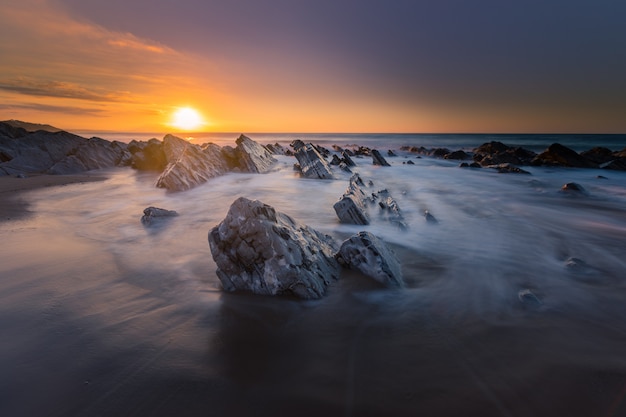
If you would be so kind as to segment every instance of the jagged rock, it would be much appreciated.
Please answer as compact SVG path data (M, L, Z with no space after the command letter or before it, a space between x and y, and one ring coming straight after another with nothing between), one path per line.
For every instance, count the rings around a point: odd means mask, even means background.
M168 210L151 206L143 210L144 214L141 219L142 224L148 226L153 224L157 221L167 218L178 216L178 214L176 211Z
M527 171L522 169L512 164L508 163L501 163L503 164L493 165L489 165L485 167L487 168L494 169L498 171L500 173L508 173L525 174L532 175Z
M390 150L387 151L387 155L390 157L395 157L397 156L395 152L392 152L394 151L390 149Z
M338 166L342 161L335 153L329 163L331 165Z
M284 155L286 154L286 150L281 144L277 143L273 144L269 144L265 145L265 147L271 154L276 155Z
M626 171L626 157L622 158L620 158L601 164L599 167L603 169Z
M339 251L336 256L340 264L346 267L357 270L388 287L397 288L404 286L400 265L395 255L381 239L368 232L362 231L343 242Z
M334 258L336 247L331 237L320 233L261 202L240 197L233 202L224 220L209 232L208 239L212 256L217 265L217 275L226 291L242 290L265 295L294 295L301 298L314 299L322 297L330 283L339 276L339 264Z
M333 207L341 223L365 225L371 223L367 211L367 204L368 196L363 190L364 183L358 174L354 174L350 179L348 188L339 201L336 202Z
M167 161L162 142L155 138L152 138L146 142L132 141L128 144L128 149L132 155L132 161L131 166L137 170L146 171L163 171L167 164Z
M290 145L294 150L296 152L306 145L305 144L302 140L298 139L297 139L293 141L292 141Z
M312 144L308 143L308 144L300 146L300 144L296 144L297 148L295 156L300 166L300 171L304 177L318 179L332 179L333 175L329 165Z
M129 163L123 161L126 153L126 145L119 142L112 142L99 138L93 137L77 147L74 151L58 162L57 162L46 172L50 174L71 174L91 170L113 167Z
M346 150L342 151L342 158L344 163L349 167L355 167L356 165L352 159L349 153L349 150Z
M236 141L237 146L235 150L239 166L243 172L260 173L264 173L268 172L276 161L267 150L261 145L246 136L242 134Z
M209 179L223 174L227 171L228 167L222 156L219 146L215 145L208 146L203 149L196 145L172 135L166 135L163 141L163 147L168 163L165 169L157 180L156 186L160 188L165 188L171 191L180 191L189 189L205 182Z
M384 166L390 166L390 165L380 153L378 150L372 148L371 153L373 161L373 165Z
M554 143L548 147L545 151L535 157L531 162L531 164L536 166L540 165L557 166L569 167L592 168L597 167L597 165L585 157L580 155L573 150L557 143Z
M610 149L603 147L595 147L591 149L580 153L580 157L581 156L594 163L598 165L606 163L611 161L615 159L615 157Z
M339 165L339 168L344 171L348 173L352 173L352 171L345 162L341 161Z
M427 210L425 210L424 213L425 218L427 222L428 223L433 224L437 224L438 222L436 218Z
M443 158L451 152L449 149L445 148L436 148L431 151L431 155L437 157Z
M407 163L405 164L410 165L415 165L415 163L411 160L409 160L405 162Z
M388 190L384 189L385 190L381 190L374 194L375 198L379 199L378 204L381 209L381 216L392 223L404 230L408 228L408 226L405 222L397 201L392 197Z
M585 194L587 193L583 186L577 183L571 182L567 183L561 187L561 191L564 192L574 194Z

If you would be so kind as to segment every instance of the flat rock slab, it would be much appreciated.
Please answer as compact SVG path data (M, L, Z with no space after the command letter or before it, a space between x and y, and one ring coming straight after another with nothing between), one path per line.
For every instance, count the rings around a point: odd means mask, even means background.
M335 259L336 247L333 239L297 222L289 216L259 201L241 197L233 202L224 220L209 232L208 238L212 256L217 265L217 274L225 291L236 291L241 290L266 295L293 295L306 299L317 299L324 295L329 284L339 276L339 264Z
M339 263L348 268L357 270L370 277L387 287L395 288L399 288L404 286L400 265L395 255L382 240L378 238L369 232L362 231L343 242L337 256Z

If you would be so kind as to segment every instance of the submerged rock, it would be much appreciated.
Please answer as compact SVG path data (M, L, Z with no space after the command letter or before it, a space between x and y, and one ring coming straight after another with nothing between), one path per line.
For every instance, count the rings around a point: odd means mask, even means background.
M157 221L163 219L178 216L177 212L172 210L168 210L151 206L143 210L144 215L142 216L141 221L144 225L148 225L148 226L153 224Z
M333 207L341 223L355 224L362 225L366 225L370 223L369 217L366 204L368 197L366 193L363 190L364 183L358 174L354 174L350 179L348 188L339 201L336 202Z
M320 179L332 179L333 175L330 166L311 143L303 144L302 145L300 140L299 143L295 143L294 148L296 151L295 156L298 161L302 175L307 178Z
M337 279L339 274L339 265L334 256L336 249L333 239L297 222L289 216L277 211L272 207L261 202L240 197L233 202L224 220L209 232L208 238L212 256L217 265L217 275L226 291L242 290L265 295L294 295L301 298L314 299L322 297L332 280Z
M163 172L157 180L156 186L160 188L165 188L172 191L180 191L189 189L205 182L209 179L224 174L228 169L227 165L221 154L219 145L209 144L203 149L198 146L187 141L172 135L167 135L164 139L164 150L168 164Z
M518 298L522 304L528 307L533 308L538 308L543 304L539 298L529 289L523 289L518 292Z
M382 240L370 233L362 231L343 242L339 251L336 257L340 264L346 267L357 270L386 286L396 288L404 286L400 265L395 255Z
M390 166L390 165L380 153L378 150L374 149L371 150L371 154L373 161L373 165L384 166Z
M490 165L485 168L487 168L494 169L498 171L498 173L509 173L524 174L531 175L531 173L516 166L510 163L500 163L502 164L494 165Z
M438 222L438 220L427 210L425 210L424 213L425 218L427 222L428 223L433 224L437 224Z
M379 199L378 204L381 209L381 216L392 223L396 225L402 229L408 229L408 225L405 223L404 218L397 202L391 195L387 189L384 189L374 194L375 198Z
M566 193L575 194L585 194L587 193L583 186L579 184L574 182L570 182L570 183L565 184L561 187L561 191Z

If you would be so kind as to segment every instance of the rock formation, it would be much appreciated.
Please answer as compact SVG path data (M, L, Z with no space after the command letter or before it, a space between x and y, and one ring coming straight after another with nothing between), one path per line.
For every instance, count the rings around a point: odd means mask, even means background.
M557 143L554 143L548 147L545 151L535 157L531 162L532 165L540 165L557 166L572 167L589 168L598 167L593 162L569 148Z
M377 149L372 149L371 152L373 163L373 165L384 166L390 166L390 165L386 160L380 153Z
M333 174L329 165L326 160L322 157L318 151L311 143L303 144L302 141L297 140L292 143L292 145L295 151L295 156L298 161L300 171L304 177L316 179L330 179L334 178Z
M395 255L387 246L384 242L369 232L362 231L343 242L339 251L336 257L340 264L346 267L357 270L386 286L396 288L404 286L400 265Z
M221 154L219 146L210 144L203 149L182 139L172 135L168 135L164 137L163 145L164 153L168 162L167 166L157 180L156 187L165 188L172 191L179 191L186 190L203 183L212 178L224 174L228 168Z
M367 205L368 195L363 191L364 183L357 173L350 178L348 188L339 201L336 202L333 207L341 223L365 225L370 224L370 219L367 210Z
M243 172L260 173L265 173L269 171L275 163L276 159L272 157L270 153L266 148L242 134L236 141L235 156L237 158L238 166Z
M151 206L143 210L144 214L141 219L142 224L149 226L160 220L177 216L179 215L176 211L168 210Z
M163 142L155 138L153 138L147 141L140 141L132 140L128 145L128 149L132 156L132 161L131 166L136 169L144 171L163 171L167 164L167 161L163 146Z
M241 197L233 202L224 220L209 232L208 238L212 256L217 265L217 275L226 291L242 290L265 295L294 295L301 298L314 299L322 297L330 283L339 276L339 266L334 257L336 246L331 237L318 232L265 204Z
M374 196L378 200L378 204L381 209L380 214L383 218L392 223L396 225L403 230L408 228L408 226L405 222L397 201L393 198L387 189L383 189L374 194Z

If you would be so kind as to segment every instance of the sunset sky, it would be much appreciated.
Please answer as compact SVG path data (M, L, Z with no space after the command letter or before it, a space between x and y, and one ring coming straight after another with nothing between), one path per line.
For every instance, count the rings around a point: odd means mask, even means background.
M63 129L168 132L175 110L188 106L199 111L205 123L200 130L234 132L552 132L626 133L626 0L529 0L516 2L499 0L344 0L106 0L0 0L0 120L13 119L52 124Z

